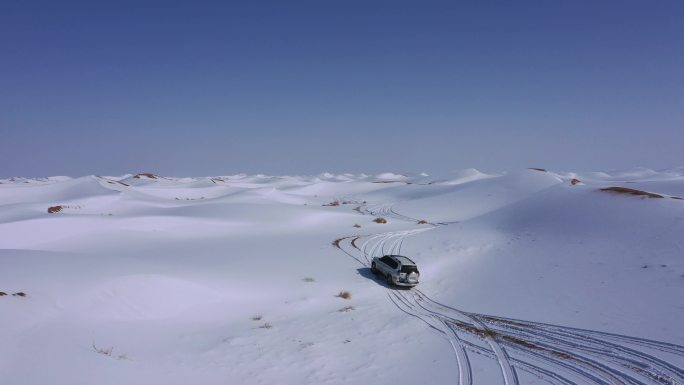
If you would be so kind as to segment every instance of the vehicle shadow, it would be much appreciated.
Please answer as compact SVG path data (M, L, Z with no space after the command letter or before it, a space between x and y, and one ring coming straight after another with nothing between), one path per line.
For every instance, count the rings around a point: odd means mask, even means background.
M379 274L378 275L372 274L370 267L363 267L357 269L358 274L365 278L373 281L379 285L384 287L388 289L397 290L410 290L410 287L396 286L389 286L386 282L383 276Z

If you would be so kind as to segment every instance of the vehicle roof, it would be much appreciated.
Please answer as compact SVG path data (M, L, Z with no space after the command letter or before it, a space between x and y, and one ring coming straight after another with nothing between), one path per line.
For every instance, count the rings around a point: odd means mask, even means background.
M415 262L413 261L409 258L405 256L397 255L388 255L403 265L415 265Z

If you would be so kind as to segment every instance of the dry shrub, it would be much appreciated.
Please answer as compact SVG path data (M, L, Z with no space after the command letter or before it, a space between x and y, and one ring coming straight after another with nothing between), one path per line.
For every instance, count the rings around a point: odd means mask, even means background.
M374 222L379 224L383 224L387 223L387 220L381 217L379 217L375 219L374 218Z
M329 203L321 205L323 206L339 206L340 204L340 202L336 200Z
M112 356L113 348L114 347L106 348L98 348L93 342L93 350L98 353L109 356Z
M22 292L19 292L12 294L13 296L26 297L26 293Z
M616 193L647 197L650 198L663 198L663 196L658 194L643 191L639 190L622 187L609 187L605 188L602 188L601 191Z
M98 348L94 343L92 344L93 350L97 353L102 354L107 356L121 360L129 359L127 358L129 357L125 354L117 355L113 355L113 347L107 348Z
M570 182L572 185L576 185L582 182L578 179L574 178L573 179L572 178Z
M307 282L315 282L315 279L312 277L306 277L302 279L302 281Z
M355 310L356 309L352 306L346 306L346 307L339 309L338 312L347 312Z
M351 299L351 293L347 291L340 291L340 293L338 293L337 297L348 300L349 299Z
M358 224L356 224L352 227L359 228L362 226Z
M263 329L271 329L272 327L273 326L269 323L267 322L262 325L258 327L260 328Z
M62 211L63 207L64 206L59 205L57 206L53 206L48 208L47 212L50 213L56 213Z
M8 293L2 292L0 290L0 296L6 296L7 294Z
M428 224L429 223L425 220L420 220L416 223L420 225L424 224Z
M253 321L258 321L262 319L264 317L260 314L256 315L251 318Z

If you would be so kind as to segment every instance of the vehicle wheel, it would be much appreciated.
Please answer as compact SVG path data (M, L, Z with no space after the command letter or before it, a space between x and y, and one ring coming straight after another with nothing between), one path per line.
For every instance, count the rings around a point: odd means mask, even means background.
M373 274L377 274L378 271L377 270L375 263L372 263L371 267L371 271Z
M389 273L386 277L386 281L388 286L392 287L393 285L393 283L392 278L390 274Z

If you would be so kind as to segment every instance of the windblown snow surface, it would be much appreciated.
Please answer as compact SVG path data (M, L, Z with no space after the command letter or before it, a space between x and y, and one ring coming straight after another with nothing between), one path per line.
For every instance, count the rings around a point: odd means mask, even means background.
M0 385L185 384L684 384L684 199L684 169L661 171L637 169L625 172L577 174L532 170L490 175L472 169L437 177L421 174L341 175L325 174L308 177L235 176L191 178L172 178L146 174L106 177L0 178ZM414 289L391 288L369 272L370 258L384 254L404 254L417 261L422 282ZM337 297L344 290L351 298Z

